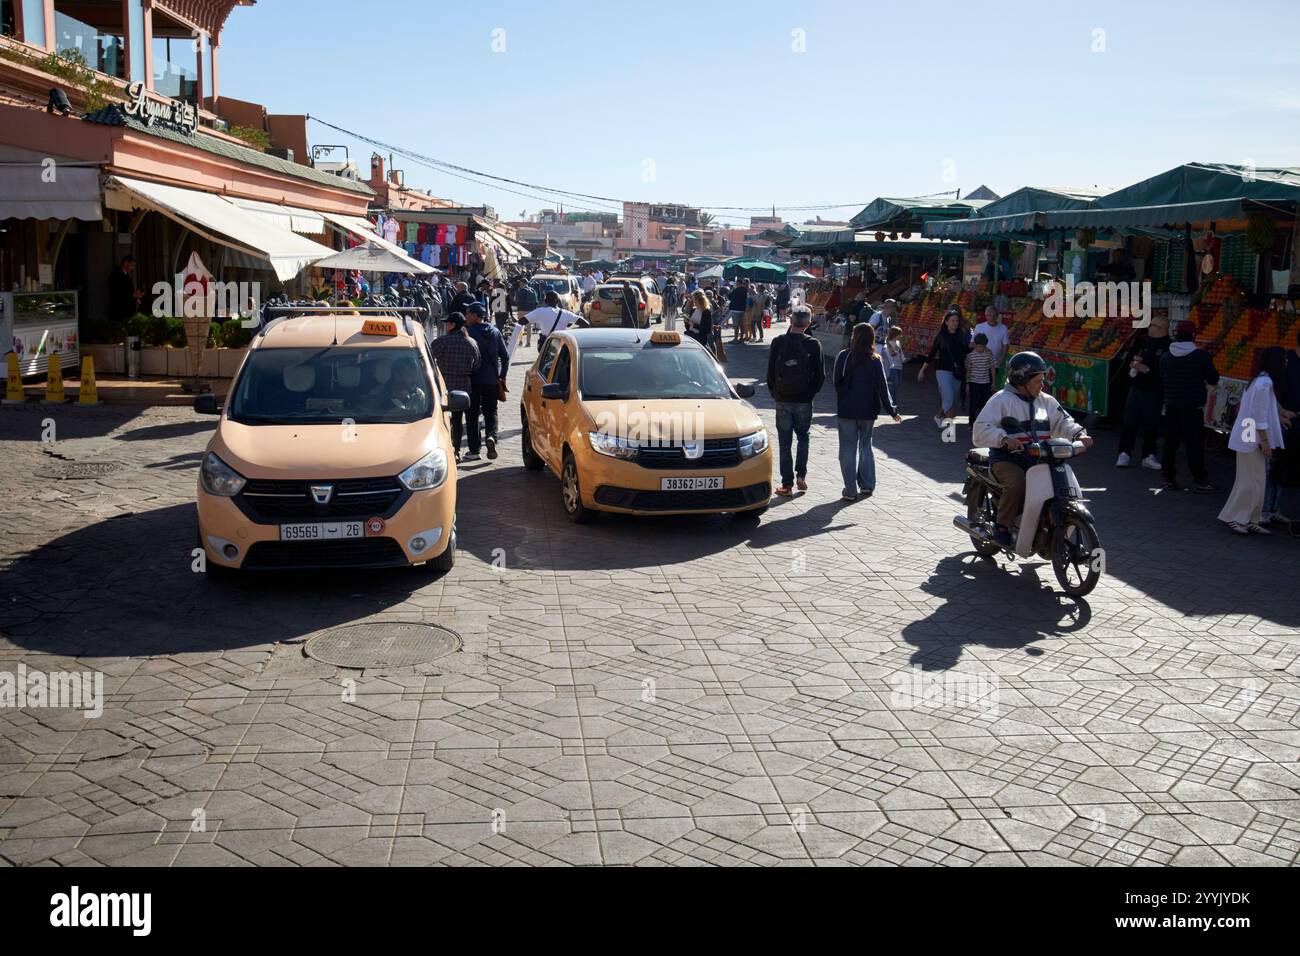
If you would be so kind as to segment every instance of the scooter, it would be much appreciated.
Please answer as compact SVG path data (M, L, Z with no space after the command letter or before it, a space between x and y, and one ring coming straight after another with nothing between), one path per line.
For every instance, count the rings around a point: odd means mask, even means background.
M1017 532L1013 529L1014 548L1007 552L1022 559L1036 555L1051 562L1059 584L1071 596L1082 597L1093 591L1104 569L1104 555L1100 547L1094 518L1083 501L1082 490L1067 461L1085 452L1085 444L1064 439L1048 439L1025 444L1024 451L1038 462L1027 469L1024 507ZM993 538L1002 487L991 470L988 448L975 448L967 454L964 492L968 514L954 517L954 526L968 534L978 555L990 559L1003 549Z

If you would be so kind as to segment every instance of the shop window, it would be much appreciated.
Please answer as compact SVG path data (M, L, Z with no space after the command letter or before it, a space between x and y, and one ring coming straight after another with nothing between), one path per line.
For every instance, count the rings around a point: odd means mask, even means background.
M159 94L198 105L198 65L200 44L190 28L165 15L159 8L155 7L153 14L153 89Z
M114 77L125 78L125 56L123 10L120 0L78 0L74 2L55 0L55 49L60 52L74 51L80 54L90 68Z
M22 38L26 43L40 47L46 47L46 36L44 16L44 0L21 0L24 25L24 34Z
M143 0L127 0L130 62L130 82L147 82L146 67L145 19Z
M202 90L204 98L212 98L215 94L213 79L213 49L210 39L207 34L202 34L201 38L202 42L201 48L202 62Z

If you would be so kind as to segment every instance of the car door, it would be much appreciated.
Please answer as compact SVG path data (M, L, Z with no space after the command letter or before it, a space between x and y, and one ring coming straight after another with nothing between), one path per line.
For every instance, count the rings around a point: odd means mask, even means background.
M556 399L543 402L542 414L546 423L547 451L538 450L558 475L562 465L562 455L564 443L570 430L571 411L576 408L576 390L573 385L574 375L573 343L561 340L558 353L555 357L549 382L564 386L567 394L563 400Z
M546 405L550 404L541 400L541 386L548 381L562 340L552 335L546 342L538 359L526 374L525 392L523 404L534 449L543 460L548 462L552 459L549 452L550 440Z

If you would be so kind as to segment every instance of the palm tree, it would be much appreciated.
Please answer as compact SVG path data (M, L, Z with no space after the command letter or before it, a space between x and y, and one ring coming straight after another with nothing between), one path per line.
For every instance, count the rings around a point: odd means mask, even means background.
M699 214L699 222L700 226L707 227L714 221L714 215L707 212L703 212Z

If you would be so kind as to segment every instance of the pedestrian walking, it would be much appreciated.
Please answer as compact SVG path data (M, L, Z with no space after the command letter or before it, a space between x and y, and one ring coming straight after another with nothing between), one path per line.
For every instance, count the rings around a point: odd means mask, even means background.
M876 485L876 475L872 437L875 421L882 412L888 412L896 422L902 421L889 391L882 357L877 353L874 329L866 322L855 327L849 348L840 352L834 365L833 380L837 398L837 419L840 469L843 481L842 500L849 502L873 495Z
M940 394L940 412L934 416L935 426L942 428L955 417L960 398L960 383L965 371L965 359L969 348L960 310L955 306L949 309L917 376L918 383L923 382L927 368L934 365Z
M748 279L741 279L728 295L728 319L733 325L733 342L740 342L744 330L744 322L749 300Z
M767 385L776 405L776 424L779 448L780 485L776 490L777 495L790 496L795 483L801 492L807 490L807 469L813 402L825 381L825 370L820 343L808 333L812 322L811 310L802 308L792 314L789 331L775 338L770 346L767 376ZM797 456L792 457L792 448L797 437Z
M972 425L990 396L995 373L994 352L990 349L987 335L981 332L974 335L972 351L966 355L965 379L967 383L969 403L968 408L968 420Z
M1209 481L1204 456L1204 409L1207 399L1207 386L1217 384L1220 376L1209 353L1195 345L1196 325L1188 320L1182 320L1176 326L1173 343L1160 360L1160 369L1166 413L1166 435L1162 463L1165 490L1178 490L1176 463L1179 446L1185 444L1187 461L1193 477L1192 491L1200 493L1213 493L1218 490Z
M477 343L465 332L466 318L463 313L453 312L444 320L444 334L429 344L430 356L435 362L449 391L461 391L469 395L472 391L472 375L481 363ZM461 438L464 431L465 412L452 410L450 414L451 439L456 460L460 461Z
M478 348L480 363L471 375L470 404L468 430L468 453L464 460L469 461L479 460L479 449L485 444L488 459L497 459L498 421L498 401L505 401L510 360L503 337L495 326L485 321L486 311L479 303L469 305L466 317L467 332ZM480 440L480 414L483 420L483 441Z
M987 337L987 344L992 356L995 379L997 370L1002 368L1008 353L1009 345L1009 331L1006 325L1001 322L999 310L994 306L989 304L984 313L984 320L977 324L974 330L974 335L983 334ZM977 412L972 411L971 415L973 419Z
M1265 496L1260 523L1266 526L1270 523L1291 524L1293 534L1300 528L1300 521L1293 524L1281 509L1282 487L1295 487L1300 476L1300 424L1296 424L1295 417L1300 411L1300 330L1298 328L1294 347L1286 352L1283 384L1275 387L1283 429L1285 454L1275 453L1269 462L1265 488Z
M698 289L691 294L692 311L687 321L686 334L700 343L712 354L714 353L714 328L713 313L708 300L703 291Z
M892 326L888 331L884 347L880 352L886 375L891 397L896 407L901 407L901 379L903 367L908 359L902 345L902 331L900 327Z
M1265 348L1260 372L1251 382L1243 394L1228 445L1236 454L1236 477L1229 497L1218 517L1232 532L1243 535L1272 533L1261 522L1265 493L1267 463L1273 451L1285 447L1277 390L1284 384L1286 368L1286 351L1278 346Z
M1159 471L1162 466L1156 454L1158 433L1163 405L1163 390L1160 375L1160 362L1172 343L1168 333L1168 319L1164 316L1152 316L1146 337L1138 346L1130 362L1130 387L1126 398L1116 467L1130 467L1139 432L1142 438L1141 467Z

